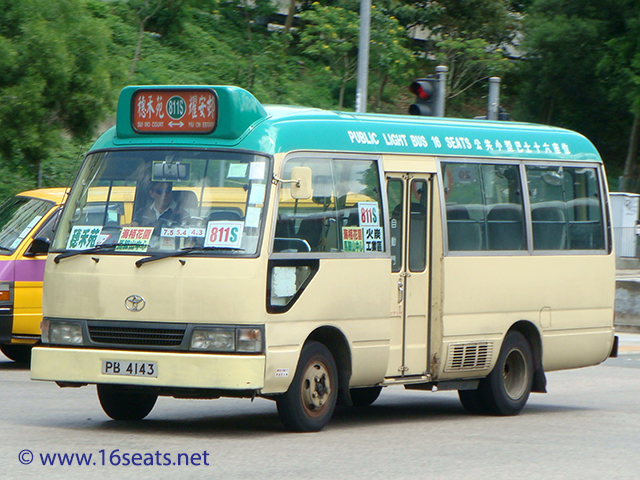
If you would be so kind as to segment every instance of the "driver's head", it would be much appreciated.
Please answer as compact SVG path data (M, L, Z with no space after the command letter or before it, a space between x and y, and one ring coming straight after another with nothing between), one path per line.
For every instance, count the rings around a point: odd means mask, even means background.
M150 189L150 193L151 197L154 201L157 210L162 211L169 207L172 197L172 182L152 182Z

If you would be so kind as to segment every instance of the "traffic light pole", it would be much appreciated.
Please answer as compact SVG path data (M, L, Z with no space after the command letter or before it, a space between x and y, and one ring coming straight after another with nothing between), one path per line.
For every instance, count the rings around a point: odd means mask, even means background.
M437 76L438 86L437 90L435 114L436 117L445 117L446 86L446 77L448 70L447 66L440 65L436 67L435 71Z
M371 0L360 0L360 25L357 74L356 112L365 113L367 101L369 57L370 29L371 7Z
M501 81L500 77L490 77L489 80L488 110L487 119L490 120L499 120L499 97L500 85Z

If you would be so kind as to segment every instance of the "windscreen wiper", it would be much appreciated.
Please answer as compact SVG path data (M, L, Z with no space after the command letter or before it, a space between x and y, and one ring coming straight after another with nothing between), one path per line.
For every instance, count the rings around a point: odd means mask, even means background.
M64 252L56 256L53 261L57 264L63 259L83 254L89 254L100 251L108 250L112 250L116 248L119 244L110 244L108 245L99 245L88 249L80 250L72 250Z
M229 247L189 247L176 251L170 252L153 255L146 257L140 259L135 262L136 267L139 268L144 264L150 262L166 258L171 258L178 257L194 253L210 251L218 251L222 250L231 251L245 251L241 248Z

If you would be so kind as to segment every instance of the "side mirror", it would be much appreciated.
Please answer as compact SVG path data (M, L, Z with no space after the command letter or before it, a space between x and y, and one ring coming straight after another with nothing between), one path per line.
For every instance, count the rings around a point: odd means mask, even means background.
M32 242L29 248L24 254L25 257L34 257L34 256L47 254L49 252L50 244L50 240L45 237L36 237Z
M299 166L301 167L293 167L291 173L291 194L292 198L297 200L310 198L312 194L311 188L312 180L312 171L310 167Z

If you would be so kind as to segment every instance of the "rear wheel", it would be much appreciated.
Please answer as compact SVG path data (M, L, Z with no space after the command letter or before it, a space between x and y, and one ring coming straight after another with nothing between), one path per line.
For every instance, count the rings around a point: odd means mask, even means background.
M287 392L276 399L277 409L281 420L288 429L301 432L318 431L325 427L331 418L335 408L338 390L338 380L336 364L330 351L321 343L313 341L303 347L294 378Z
M373 386L375 387L356 388L350 389L350 394L353 406L356 407L365 407L369 406L375 402L379 396L381 392L382 388L381 386Z
M31 357L31 353L32 345L0 345L0 349L5 356L10 359L18 363L30 364Z
M495 415L516 415L524 408L532 388L533 376L533 365L531 348L525 337L519 331L510 331L505 338L496 365L488 377L481 382L479 392L489 412Z
M115 420L126 421L134 421L141 420L149 414L155 405L158 396L156 394L137 391L120 385L98 384L97 389L98 397L101 405L105 413L111 418Z

